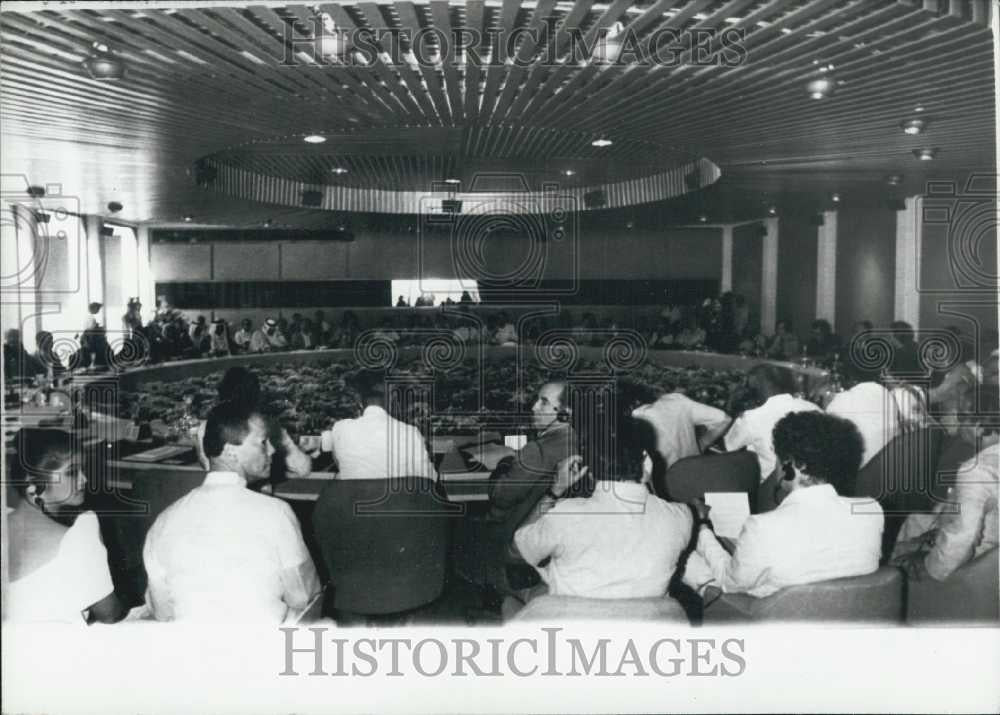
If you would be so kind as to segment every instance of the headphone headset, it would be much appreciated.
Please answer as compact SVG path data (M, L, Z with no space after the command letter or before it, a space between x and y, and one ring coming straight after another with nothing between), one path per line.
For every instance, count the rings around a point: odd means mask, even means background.
M791 462L782 463L783 474L782 479L786 481L792 481L796 478L796 473L794 468Z
M569 422L570 416L569 412L561 409L557 412L556 417L556 421L563 423Z

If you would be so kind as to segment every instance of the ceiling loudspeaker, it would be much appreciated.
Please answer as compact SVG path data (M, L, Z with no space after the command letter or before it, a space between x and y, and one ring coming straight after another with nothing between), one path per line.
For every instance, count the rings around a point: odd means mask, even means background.
M194 177L196 185L204 187L213 184L217 177L218 169L204 160L198 160L194 166Z
M814 226L823 226L825 222L825 218L823 213L819 213L811 215L810 220L810 224Z
M450 214L460 214L462 210L462 201L455 199L443 199L441 204L443 213Z
M304 207L319 207L322 205L323 195L322 191L312 190L304 190L302 194L301 202Z
M606 193L602 190L594 190L584 194L583 198L585 207L589 209L592 208L600 208L606 206L607 202L607 198Z

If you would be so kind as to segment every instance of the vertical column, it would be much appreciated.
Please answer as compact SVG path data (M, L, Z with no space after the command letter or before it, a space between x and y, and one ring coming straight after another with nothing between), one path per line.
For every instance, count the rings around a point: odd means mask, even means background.
M733 230L733 225L724 225L722 228L722 261L721 270L720 293L724 293L732 290Z
M3 209L11 211L10 218L2 222L2 268L0 272L3 278L2 313L2 333L14 329L19 330L22 343L29 349L33 349L35 334L39 327L37 286L38 288L38 271L44 267L45 254L37 255L37 221L31 208L20 203L14 203Z
M837 228L837 211L823 211L823 224L817 227L817 278L816 301L816 318L827 320L835 329L836 281Z
M779 237L778 220L776 217L763 220L765 231L762 250L761 310L761 330L765 335L773 334L776 320L777 275L778 245Z
M101 241L100 231L103 223L99 216L89 215L85 217L86 252L85 291L87 298L87 303L98 302L103 303L104 294ZM82 326L86 316L80 316L79 321ZM101 322L106 324L106 316L101 316Z
M139 226L136 230L137 260L137 287L139 299L143 306L143 320L147 322L154 316L156 304L155 281L152 270L150 232L149 227Z
M906 321L919 331L919 300L920 248L922 240L922 221L923 199L920 195L906 198L904 209L896 212L896 231L894 313L895 319Z

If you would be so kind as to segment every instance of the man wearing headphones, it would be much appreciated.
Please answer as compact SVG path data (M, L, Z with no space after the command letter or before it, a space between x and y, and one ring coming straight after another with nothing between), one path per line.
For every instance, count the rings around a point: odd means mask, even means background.
M836 489L852 482L859 468L862 454L862 438L851 422L817 411L789 413L776 424L773 434L774 448L783 477L780 488L789 493L775 510L748 517L730 554L715 536L705 504L698 504L700 525L696 552L689 561L684 581L700 592L711 585L725 593L743 593L762 598L788 586L873 573L879 566L884 518L880 507L874 500L840 497Z
M565 382L549 382L542 385L532 409L533 425L537 431L536 438L517 451L497 445L472 456L494 473L490 491L490 520L501 520L516 506L526 499L540 481L553 482L559 462L577 453L577 436L570 422L570 409L567 403L567 387Z

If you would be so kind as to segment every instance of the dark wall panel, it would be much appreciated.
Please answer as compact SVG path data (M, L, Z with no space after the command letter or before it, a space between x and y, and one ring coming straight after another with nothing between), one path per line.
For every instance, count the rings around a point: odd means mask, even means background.
M793 331L803 335L808 332L809 326L816 313L817 263L817 226L805 217L781 217L779 224L779 234L776 319L790 321Z
M877 326L887 326L894 318L896 212L888 208L856 208L846 207L838 212L836 300L836 331L842 335L848 335L854 322L864 319L870 320Z

